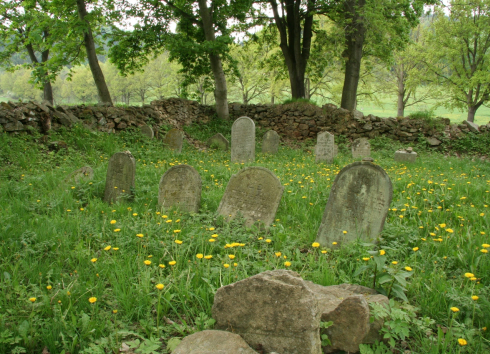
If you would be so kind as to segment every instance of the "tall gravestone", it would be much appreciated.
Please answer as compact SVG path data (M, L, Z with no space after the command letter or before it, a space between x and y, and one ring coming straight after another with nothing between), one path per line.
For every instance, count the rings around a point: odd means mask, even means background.
M255 125L252 119L245 117L239 117L234 123L232 127L231 146L231 162L251 162L255 161Z
M381 233L393 195L392 183L386 172L380 167L367 160L350 164L343 168L335 178L328 200L317 236L317 242L325 246L331 246L334 241L339 245L344 242L352 241L359 237L365 240L372 241Z
M262 148L262 153L273 154L277 154L280 138L277 132L273 130L270 130L265 133L263 137Z
M371 151L370 144L367 138L359 138L355 140L354 140L352 144L352 157L355 158L370 157Z
M220 150L224 150L225 151L229 149L229 142L221 133L217 133L210 138L208 139L207 144L208 147L213 148Z
M181 153L182 149L183 141L183 133L179 130L175 128L169 130L163 140L164 147L165 146L174 151L177 153Z
M153 139L154 135L154 131L153 130L150 126L146 125L142 125L141 127L140 125L140 132L144 135L151 139Z
M325 131L318 134L317 139L317 143L315 151L315 159L316 163L325 162L329 164L333 163L333 160L335 156L335 152L334 135L330 134L331 133Z
M232 219L240 213L245 219L245 225L249 226L259 221L268 227L273 221L283 193L284 188L278 178L268 169L261 167L247 167L231 177L219 206L218 213L228 219Z
M135 184L135 173L136 169L135 164L135 160L130 151L115 153L110 159L108 163L104 196L104 201L108 203L115 203L121 194L128 195L132 195Z
M159 185L158 204L166 208L176 207L184 211L197 213L199 210L201 198L201 189L202 183L199 173L191 166L184 164L182 165L174 166L165 172L160 181Z

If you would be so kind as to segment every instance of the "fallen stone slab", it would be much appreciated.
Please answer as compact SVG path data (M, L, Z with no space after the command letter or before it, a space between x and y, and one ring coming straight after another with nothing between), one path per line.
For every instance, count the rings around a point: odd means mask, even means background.
M249 346L239 335L224 331L214 330L206 330L204 331L195 333L184 338L180 344L176 347L172 354L259 354Z

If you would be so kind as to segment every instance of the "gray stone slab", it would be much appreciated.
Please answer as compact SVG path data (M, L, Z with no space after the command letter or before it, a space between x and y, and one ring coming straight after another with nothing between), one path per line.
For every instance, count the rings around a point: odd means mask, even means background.
M480 133L479 127L476 123L465 120L465 121L462 122L468 127L471 132L476 133Z
M329 164L333 163L333 160L335 156L335 152L334 135L330 134L331 133L325 131L318 134L317 137L317 142L315 150L315 162L318 163L324 162Z
M370 144L367 138L359 138L355 140L354 140L352 144L352 157L355 158L369 157L371 152Z
M277 132L273 130L269 130L264 134L262 144L262 153L273 154L277 154L279 146L280 138Z
M273 221L283 193L284 188L278 178L268 169L261 167L247 167L231 177L219 206L218 213L228 219L232 219L241 214L245 219L245 225L250 226L257 222L263 223L268 228Z
M215 135L208 139L207 144L208 147L216 149L221 150L227 151L229 148L229 141L220 133L215 134Z
M115 153L109 160L104 195L104 201L108 203L115 203L121 195L125 195L132 196L135 183L135 173L136 169L135 164L135 159L129 151Z
M401 162L416 162L417 157L417 153L413 151L408 151L404 149L402 149L396 151L394 157L394 161Z
M176 207L184 211L197 213L200 207L202 183L199 173L191 166L184 164L182 165L174 166L165 172L160 181L159 185L158 204L166 208Z
M140 126L140 132L144 135L151 139L153 139L154 135L154 131L153 131L152 127L151 127L147 125L144 125Z
M180 344L176 347L172 354L258 354L237 334L224 331L214 330L205 330L200 332L197 332L184 338Z
M317 241L324 246L332 247L333 242L342 243L352 241L358 238L368 241L373 241L382 231L389 207L392 199L393 191L391 180L385 171L379 166L367 161L361 161L346 166L339 172L334 181L317 235Z
M93 169L89 166L85 166L81 168L76 170L69 175L69 176L64 180L68 182L73 181L77 183L83 180L86 181L92 180L94 173Z
M165 147L167 147L177 153L181 153L182 149L183 141L183 132L178 129L174 128L170 130L169 130L165 136L163 140L163 143Z
M255 125L252 119L245 117L239 117L234 123L232 127L231 148L231 162L251 162L255 161Z

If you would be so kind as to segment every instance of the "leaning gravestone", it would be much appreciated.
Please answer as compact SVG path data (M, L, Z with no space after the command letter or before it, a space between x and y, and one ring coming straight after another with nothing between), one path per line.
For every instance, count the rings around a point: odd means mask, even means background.
M164 145L177 153L181 153L182 149L183 141L183 135L181 131L175 128L174 128L170 130L169 130L163 140Z
M231 162L253 162L255 159L255 125L252 119L245 117L239 117L234 123L232 127L231 146Z
M144 126L140 126L140 129L141 133L151 139L153 139L154 135L154 131L153 130L150 126L146 125L142 125Z
M268 130L264 135L262 145L262 153L272 154L276 154L278 150L280 138L277 132L273 130Z
M117 201L118 198L121 194L132 195L135 184L135 160L130 151L115 153L109 160L107 173L104 197L104 201L108 203L113 203Z
M208 139L207 144L208 147L213 148L220 150L224 150L225 151L229 149L229 141L220 133L215 134L215 135Z
M394 161L401 162L415 162L417 157L417 153L413 151L414 150L410 147L406 149L401 149L396 151L394 157Z
M274 218L282 196L284 188L278 178L268 169L261 167L247 167L231 177L219 206L218 213L226 218L232 219L240 213L245 219L245 225L250 226L256 222L262 222L267 228L271 224Z
M166 208L177 207L184 211L197 213L199 211L201 196L201 187L202 183L199 173L191 166L183 164L183 165L174 166L165 172L160 181L158 199L158 204Z
M317 137L317 143L315 151L316 156L315 161L316 163L325 162L329 164L333 163L333 158L334 160L335 154L334 135L330 134L331 133L324 131L326 132L319 133Z
M368 161L363 160L346 166L339 172L334 181L323 216L316 241L325 246L330 246L334 241L339 245L343 242L353 241L359 237L368 241L374 240L382 231L392 197L393 192L391 180L382 168Z
M352 144L352 157L355 158L369 157L371 152L370 145L370 144L367 138L357 138Z

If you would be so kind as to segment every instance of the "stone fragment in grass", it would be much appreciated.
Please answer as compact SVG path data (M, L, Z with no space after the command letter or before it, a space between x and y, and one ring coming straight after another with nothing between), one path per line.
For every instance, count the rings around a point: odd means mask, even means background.
M392 182L386 172L380 167L368 161L361 161L346 166L337 175L333 183L317 236L316 241L326 247L332 247L333 243L339 246L345 242L353 241L359 238L365 241L374 241L382 231L393 194Z
M280 138L277 132L273 130L269 130L264 134L262 144L262 153L271 154L277 154L279 145Z
M65 180L66 182L73 181L77 183L83 180L88 181L92 179L94 175L94 173L93 169L89 166L85 166L83 167L78 169L69 174L67 178Z
M412 149L413 148L409 148L405 149L401 149L396 151L394 157L394 161L401 162L416 162L417 154L417 153L410 149Z
M184 164L182 165L174 166L165 172L160 181L159 185L158 204L166 208L175 207L187 212L192 212L197 213L200 207L202 182L199 173L191 166Z
M177 153L180 154L182 150L183 140L183 133L178 129L174 128L170 130L169 130L165 136L163 140L163 145L167 147Z
M229 148L229 142L221 133L217 133L210 138L208 139L207 144L208 147L213 148L219 150L227 151Z
M216 330L207 330L195 333L184 338L180 344L175 349L171 354L257 354L257 352L250 347L239 335L224 331Z
M359 138L355 140L354 140L352 144L352 157L356 159L356 158L369 157L371 152L370 144L367 138Z
M315 162L318 163L324 162L328 164L332 163L335 156L335 152L334 135L329 133L325 131L318 134L317 139L317 143L315 147Z
M104 195L104 201L108 203L115 203L121 195L132 196L135 184L135 160L130 151L115 153L109 160Z
M284 188L278 178L269 170L265 168L253 166L242 169L231 177L221 201L217 212L229 220L234 218L240 214L245 218L245 225L250 226L257 222L263 223L267 229L273 221L283 193Z
M154 132L151 126L146 125L142 125L141 127L140 125L140 132L143 133L141 134L146 136L150 139L153 139L154 135Z
M231 145L231 162L251 162L255 161L255 124L251 118L247 117L241 117L236 119L232 126Z

